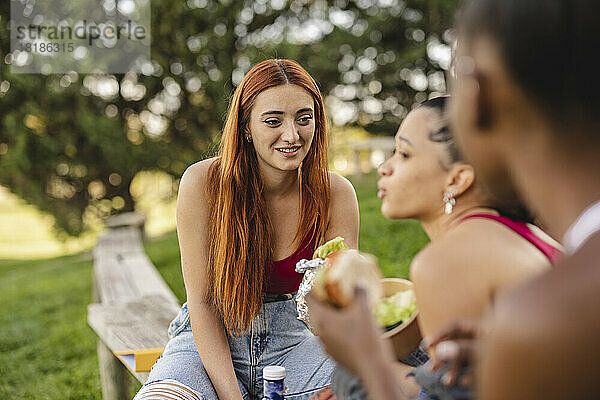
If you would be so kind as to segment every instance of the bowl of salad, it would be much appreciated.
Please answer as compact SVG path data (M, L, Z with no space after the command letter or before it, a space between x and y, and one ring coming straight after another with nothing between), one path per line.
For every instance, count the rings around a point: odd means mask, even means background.
M422 338L417 321L418 313L413 287L413 283L405 279L393 278L386 278L381 280L382 285L383 295L375 310L375 317L380 326L384 328L383 338L390 340L394 349L397 360L407 356L416 349L421 342Z

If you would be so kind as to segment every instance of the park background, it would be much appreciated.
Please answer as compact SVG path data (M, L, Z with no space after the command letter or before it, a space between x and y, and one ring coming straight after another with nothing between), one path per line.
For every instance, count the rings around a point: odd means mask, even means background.
M133 210L147 214L145 251L181 302L185 300L175 228L175 201L179 179L186 166L215 153L231 92L254 63L270 57L291 58L303 65L321 86L328 114L331 169L349 177L357 190L361 215L360 249L376 255L385 276L407 277L410 259L429 240L415 221L388 221L379 212L380 202L376 197L376 174L371 170L390 154L390 141L403 117L415 104L446 92L446 79L453 40L451 27L457 5L456 0L348 0L324 1L302 0L270 0L248 1L224 0L151 1L151 60L127 73L12 74L9 67L19 59L10 47L10 7L13 0L0 3L0 399L101 399L95 335L86 322L86 306L92 302L92 250L105 217Z

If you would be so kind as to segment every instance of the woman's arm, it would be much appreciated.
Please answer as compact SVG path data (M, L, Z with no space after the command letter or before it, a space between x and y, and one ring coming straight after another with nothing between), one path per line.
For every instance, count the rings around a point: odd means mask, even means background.
M353 186L347 179L333 172L329 172L331 195L331 199L329 209L329 225L325 237L325 242L339 236L343 237L346 244L352 249L358 249L359 227L359 209L356 194Z
M229 347L222 322L205 301L207 286L206 277L208 225L209 210L207 197L205 192L208 169L213 160L203 160L189 167L183 175L180 184L177 201L177 230L181 254L182 268L192 329L197 349L203 364L220 400L231 399L240 400L242 397L234 370Z
M491 300L491 288L489 278L483 270L488 267L477 264L486 261L476 256L471 257L467 242L462 245L441 239L431 243L414 257L410 267L410 278L413 283L419 312L418 321L423 337L428 337L435 334L456 319L478 319L483 316Z
M381 330L376 324L368 306L366 292L361 288L356 288L353 302L347 307L338 310L322 302L310 293L305 297L309 307L310 319L317 331L326 351L341 365L361 379L371 400L409 400L398 383L395 373L395 366L391 344L381 339Z
M454 320L465 319L481 319L497 294L535 277L549 268L549 262L538 249L512 231L495 221L483 220L470 220L462 223L453 230L424 248L413 260L410 271L412 280L415 285L421 330L425 337L435 334Z

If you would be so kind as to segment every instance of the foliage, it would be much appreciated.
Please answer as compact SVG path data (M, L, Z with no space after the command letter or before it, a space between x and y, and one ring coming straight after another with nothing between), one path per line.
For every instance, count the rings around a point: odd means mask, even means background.
M331 2L320 0L187 0L187 2L152 1L152 60L128 74L112 75L108 74L18 75L9 73L9 63L13 62L9 47L9 2L0 3L0 50L0 183L31 203L55 216L57 230L76 235L84 231L90 218L133 209L135 200L128 189L135 172L159 168L174 177L174 186L186 166L206 156L214 149L233 88L254 63L269 57L297 59L318 80L327 98L327 106L334 124L359 124L375 132L391 133L415 101L423 101L430 93L445 91L443 69L447 67L450 37L447 32L458 0L338 0Z

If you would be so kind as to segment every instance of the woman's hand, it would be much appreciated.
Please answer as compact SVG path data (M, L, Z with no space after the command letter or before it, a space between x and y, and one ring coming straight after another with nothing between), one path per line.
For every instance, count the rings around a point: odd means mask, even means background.
M384 362L391 361L392 350L389 344L381 339L381 333L372 316L368 304L366 290L356 287L353 303L342 309L336 309L320 301L311 292L305 297L309 310L310 322L316 330L324 346L326 352L332 356L338 363L359 377L365 369L365 364L373 360Z
M394 362L391 344L381 339L381 331L375 322L368 305L366 290L356 287L353 302L348 306L339 310L323 303L310 293L306 297L311 323L315 328L327 352L342 366L360 378L371 400L407 399L399 386L394 373Z
M460 374L460 380L459 384L463 386L472 386L473 382L473 369L478 343L481 322L478 320L458 320L449 324L436 334L426 339L427 347L432 357L430 363L432 371L436 371L444 365L448 365L449 369L443 377L443 383L448 386L452 386L456 384Z

